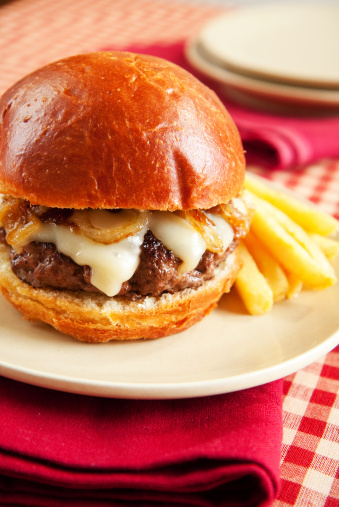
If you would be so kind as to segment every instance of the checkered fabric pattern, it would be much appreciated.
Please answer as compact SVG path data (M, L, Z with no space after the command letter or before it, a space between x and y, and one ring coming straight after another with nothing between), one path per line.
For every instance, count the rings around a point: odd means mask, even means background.
M122 47L132 44L168 43L181 40L198 31L205 22L224 10L219 6L201 2L172 0L15 0L0 7L0 93L22 76L41 65L59 58L104 47ZM282 486L279 498L274 502L273 507L339 507L339 347L322 359L286 378L284 382L284 403L283 407L284 429L281 465ZM276 171L268 173L256 167L257 172L292 189L315 202L325 211L339 217L339 161L325 160L306 168L293 171Z
M319 206L322 210L339 218L339 161L333 160L324 160L319 163L313 164L307 168L295 169L292 171L280 171L280 170L268 172L260 168L251 168L254 172L290 189L294 191L298 194L310 200Z
M339 505L339 362L339 346L335 350L322 359L288 377L284 381L284 425L281 469L282 487L279 499L274 503L274 507L301 506L328 507L334 507Z

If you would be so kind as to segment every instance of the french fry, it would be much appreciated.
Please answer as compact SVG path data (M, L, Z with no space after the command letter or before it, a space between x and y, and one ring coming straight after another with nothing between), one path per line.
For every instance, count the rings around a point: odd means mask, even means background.
M325 237L315 233L310 233L309 235L312 241L314 241L319 247L323 252L327 258L327 259L331 260L335 258L339 253L339 241L337 241L331 238Z
M244 240L244 241L247 248L254 260L260 271L264 276L273 293L273 299L274 303L281 301L286 298L288 292L290 287L286 276L280 265L257 237L250 231Z
M303 284L299 277L293 273L286 271L285 274L288 281L289 287L286 295L287 299L290 299L297 296L302 290L303 286Z
M262 315L271 310L273 303L273 293L263 275L259 270L254 260L245 245L241 242L238 247L239 253L243 266L236 278L235 282L235 286L246 308L251 315Z
M251 229L256 236L260 239L271 253L285 269L298 277L306 285L311 288L318 289L323 289L333 285L337 281L334 270L319 247L312 241L304 230L284 213L276 207L253 194L251 195L256 207L256 210L251 225Z
M256 177L247 172L245 182L245 187L257 196L270 203L281 210L304 229L309 232L327 236L332 234L339 230L339 221L332 216L317 209L311 205L287 193L282 192L276 190L262 182Z

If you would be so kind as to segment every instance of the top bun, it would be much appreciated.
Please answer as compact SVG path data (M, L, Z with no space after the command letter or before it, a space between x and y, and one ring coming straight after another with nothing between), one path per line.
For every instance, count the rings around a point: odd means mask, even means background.
M245 165L243 150L239 134L231 118L215 94L185 70L161 58L124 52L100 52L70 57L45 66L25 77L8 90L0 99L0 192L25 199L35 204L64 208L125 208L166 210L208 208L222 202L226 202L239 193L243 184Z

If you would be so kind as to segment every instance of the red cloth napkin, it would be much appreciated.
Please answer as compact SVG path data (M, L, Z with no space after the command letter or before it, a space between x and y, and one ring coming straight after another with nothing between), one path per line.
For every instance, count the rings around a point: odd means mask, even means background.
M282 432L281 381L234 393L193 399L173 400L126 400L97 398L53 391L0 378L0 505L57 507L130 506L153 506L242 507L268 506L276 496L279 485L279 466Z
M247 162L257 164L272 169L286 169L309 164L324 158L339 158L339 117L297 117L270 114L247 108L233 103L218 93L236 123L241 135L247 156ZM127 50L163 57L187 69L217 92L216 84L201 74L189 64L184 55L184 42L180 42L169 45L133 46Z

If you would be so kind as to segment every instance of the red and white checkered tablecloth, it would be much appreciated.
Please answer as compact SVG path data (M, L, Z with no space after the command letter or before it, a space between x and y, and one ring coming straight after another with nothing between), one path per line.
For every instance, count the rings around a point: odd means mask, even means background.
M184 39L197 31L208 20L223 10L220 6L191 1L167 0L15 0L0 7L0 93L23 75L46 63L73 54L90 51L105 47L122 47L132 44L168 43ZM274 502L273 507L336 507L339 503L339 346L325 357L285 379L283 412L284 428L281 462L282 489L279 498ZM270 172L269 177L317 203L322 209L339 217L339 161L325 160L304 169Z

